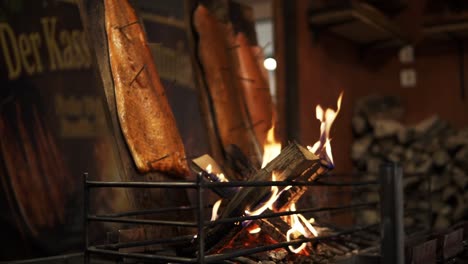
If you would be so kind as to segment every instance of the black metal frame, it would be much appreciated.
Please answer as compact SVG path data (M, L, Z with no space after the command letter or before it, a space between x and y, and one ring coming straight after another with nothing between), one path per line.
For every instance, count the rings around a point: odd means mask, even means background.
M310 238L302 237L291 241L245 249L240 249L227 253L206 255L204 242L205 238L205 227L225 223L268 218L303 213L353 209L365 207L375 207L377 203L364 203L333 207L311 208L288 212L272 213L253 216L245 216L219 219L214 221L205 221L204 216L205 203L204 198L204 190L213 188L246 187L297 186L363 186L385 184L385 188L381 188L381 216L385 225L381 225L382 235L382 249L388 251L382 255L393 255L397 261L392 263L402 263L403 255L403 213L394 213L394 208L403 208L403 192L401 184L402 178L401 168L396 165L387 165L382 167L381 172L382 181L352 182L281 182L272 181L258 182L207 182L202 174L198 174L196 181L172 182L118 182L92 181L88 179L88 174L84 173L84 244L85 263L89 263L91 254L105 255L110 256L182 263L221 263L226 260L231 260L239 257L280 248L299 245L305 242L323 241L374 227L375 225L364 226L341 231L333 235ZM161 225L187 227L197 227L196 237L198 250L197 257L184 257L154 254L119 252L118 249L130 247L152 245L173 242L189 242L194 239L194 235L173 237L172 238L91 246L89 242L89 223L94 221L152 225ZM154 210L138 211L101 215L93 215L89 213L90 190L94 188L180 188L197 190L198 205L194 207L159 208ZM197 209L197 221L177 221L136 219L125 217L182 210L193 210ZM396 234L391 236L387 235L390 230ZM393 245L389 248L385 245Z

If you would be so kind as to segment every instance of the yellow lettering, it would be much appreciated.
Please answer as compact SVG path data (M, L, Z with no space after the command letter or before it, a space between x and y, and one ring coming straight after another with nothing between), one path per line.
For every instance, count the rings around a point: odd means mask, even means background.
M7 23L0 23L0 40L4 57L8 70L8 78L11 80L15 79L19 77L21 72L21 65L19 52L17 48L16 38L12 29ZM12 44L10 50L8 43Z
M34 56L34 59L36 63L36 72L41 73L43 70L43 68L40 55L39 53L39 49L41 45L41 41L40 34L37 32L33 33L32 32L29 36L32 47L33 52Z
M59 36L60 42L64 48L63 50L63 54L62 59L64 69L70 69L75 68L74 65L74 57L72 45L71 37L68 31L64 30L60 32Z
M56 40L56 35L55 33L56 29L56 25L57 17L46 17L41 19L41 22L43 27L43 31L45 38L49 56L49 67L52 72L57 69L62 69L63 61Z
M81 68L83 66L85 58L83 56L83 52L80 45L81 32L77 30L73 30L71 34L72 36L72 40L73 50L74 50L76 55L75 58L75 63L77 68Z
M63 95L56 95L55 98L55 110L57 115L60 116L78 117L82 115L84 110L82 102L78 99L72 96L68 97L64 97Z
M91 66L92 60L92 59L88 43L87 36L83 31L81 34L81 39L80 43L83 51L84 59L85 57L84 64L84 68L88 68Z
M88 119L84 118L73 119L61 118L60 123L61 137L68 138L87 138L94 137L96 133L96 125Z
M29 55L31 55L32 50L29 42L29 38L25 34L21 34L18 38L19 47L21 59L24 68L27 74L30 75L34 73L35 69L34 64L29 62Z

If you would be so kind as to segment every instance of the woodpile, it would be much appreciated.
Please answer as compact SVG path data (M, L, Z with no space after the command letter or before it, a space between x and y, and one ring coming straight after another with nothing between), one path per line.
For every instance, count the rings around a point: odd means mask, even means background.
M356 169L363 178L370 179L376 179L379 167L383 162L396 162L401 164L404 170L405 206L405 223L408 231L429 225L436 229L443 229L460 220L466 218L468 197L466 192L468 184L468 128L460 129L455 129L437 116L431 116L414 125L403 124L400 120L403 114L404 110L398 98L389 96L368 96L357 103L352 121L353 131L355 137L351 155ZM375 201L379 199L377 189L370 189L366 192L360 192L355 199L362 201ZM375 222L378 217L378 213L373 211L361 211L357 217L358 221L366 223Z

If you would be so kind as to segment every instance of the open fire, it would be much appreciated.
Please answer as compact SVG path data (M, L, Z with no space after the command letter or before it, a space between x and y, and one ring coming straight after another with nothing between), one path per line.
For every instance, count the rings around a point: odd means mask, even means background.
M320 157L326 160L333 166L334 166L333 158L332 153L330 141L331 141L330 134L331 127L339 112L340 111L343 93L341 93L337 101L337 109L336 111L330 108L328 108L324 111L320 105L317 105L316 110L316 118L321 122L320 129L320 138L312 147L308 146L307 148L312 152ZM325 150L325 152L322 151Z
M316 117L320 122L320 136L318 141L312 147L307 145L307 149L318 162L321 166L302 169L294 172L285 178L285 168L269 170L272 164L275 169L274 160L282 154L282 145L275 137L275 128L273 125L268 131L263 148L263 158L261 169L267 171L269 178L259 180L269 180L273 182L293 180L312 181L329 169L334 167L331 145L330 133L332 125L340 110L343 94L341 93L337 101L337 106L336 110L330 108L324 109L318 104L316 108ZM261 198L258 202L250 203L240 203L245 204L244 211L238 212L244 216L257 216L270 212L296 212L296 202L304 192L305 188L300 189L291 185L286 186L272 186ZM318 231L313 227L314 219L307 219L302 214L296 213L281 217L281 221L287 224L288 229L279 229L286 241L290 241L302 237L310 238L319 236ZM239 189L234 197L223 197L213 205L211 222L226 216L226 211L230 210L230 205L239 197L243 190ZM228 180L217 164L212 164L213 160L209 160L212 161L205 166L205 170L207 177L210 181L223 182L228 182ZM241 230L245 230L250 234L261 234L263 230L257 220L246 220L241 223ZM307 243L303 243L295 247L293 246L288 246L289 250L294 253L308 254L307 250ZM218 214L221 209L221 205L224 205L224 212ZM223 246L216 252L222 252ZM286 170L292 169L286 165ZM213 167L218 168L213 172ZM285 199L288 201L284 204ZM250 236L254 238L257 236Z
M194 50L194 86L202 104L201 111L209 124L205 127L211 147L222 150L223 168L207 155L197 158L190 164L197 173L197 180L190 180L185 149L166 97L157 95L165 94L145 37L142 23L127 0L117 1L105 1L99 6L81 4L83 17L95 48L100 71L106 93L115 94L107 103L123 164L122 181L112 182L84 179L84 196L85 261L89 264L89 254L108 254L126 261L127 257L167 263L219 263L225 260L237 262L237 258L262 253L282 252L288 256L287 262L311 253L307 258L316 263L325 263L315 259L330 260L330 255L343 256L364 248L374 247L381 241L392 240L385 236L359 232L370 230L371 226L354 227L350 229L326 228L326 224L303 217L309 213L328 212L352 208L375 207L377 202L303 209L295 207L309 186L344 186L377 185L377 182L339 183L316 181L334 167L330 137L332 125L340 110L342 95L338 98L337 107L331 110L316 106L316 117L320 122L320 138L308 148L293 142L282 147L275 139L270 120L273 108L266 78L258 67L257 58L262 54L249 38L253 28L242 31L231 17L242 18L246 15L249 22L251 14L236 14L244 8L230 8L227 2L197 6L191 17L193 22L187 32L190 54ZM129 192L137 210L124 212L94 214L90 208L90 190L98 188L134 188L151 190ZM402 175L394 168L384 171L382 179L393 181L392 188L385 188L388 192L382 193L381 207L391 221L382 221L383 227L402 222L393 215L394 208L403 208L401 195L394 199ZM108 234L106 244L90 245L88 234L94 231L87 226L92 222L103 222L138 225L135 229L120 229L114 234ZM207 218L209 211L205 193L209 190L216 193L220 199L214 204L211 217ZM196 190L197 200L189 202L183 189ZM134 89L132 93L121 92L131 86L152 87L156 89ZM263 155L258 143L265 142ZM132 62L124 59L128 57L136 57ZM385 234L398 234L382 229ZM171 180L170 176L180 176Z

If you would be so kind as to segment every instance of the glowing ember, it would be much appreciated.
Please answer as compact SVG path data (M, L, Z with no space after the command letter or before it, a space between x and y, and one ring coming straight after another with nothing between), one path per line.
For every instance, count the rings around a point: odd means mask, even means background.
M320 157L325 159L329 162L331 166L334 166L333 158L331 149L330 138L330 133L331 127L338 114L340 110L343 95L343 91L339 97L337 101L337 109L336 111L330 108L328 108L324 111L320 105L317 105L316 110L316 118L321 122L320 131L320 138L312 147L308 146L307 148L312 152Z
M249 230L248 232L251 234L256 234L260 232L261 230L261 228L257 226L258 227L255 227Z
M281 145L280 143L276 141L274 133L274 126L272 126L269 130L267 134L267 137L264 143L264 149L262 166L261 167L263 168L272 160L280 154L281 150Z

